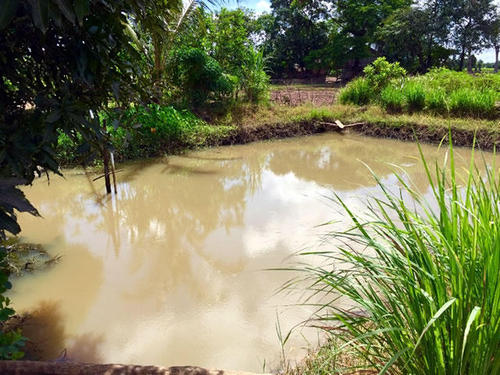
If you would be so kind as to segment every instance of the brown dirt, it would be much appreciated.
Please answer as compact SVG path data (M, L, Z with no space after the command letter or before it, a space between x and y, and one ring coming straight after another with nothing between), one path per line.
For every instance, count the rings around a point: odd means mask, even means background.
M273 90L271 93L270 98L273 103L295 106L301 105L307 103L311 103L318 106L325 105L331 105L335 103L338 90L333 88L317 88L313 89L301 88L292 88L293 86L289 88Z
M406 141L415 141L438 144L444 139L444 143L447 143L449 130L444 128L433 128L419 124L406 124L399 126L391 126L381 123L368 124L370 123L354 128L355 131L368 136L390 138ZM473 145L475 137L475 143L478 148L489 151L493 150L496 145L500 144L500 135L483 129L479 130L475 133L470 130L452 128L451 132L454 145L458 146L469 147Z
M220 370L208 370L203 368L188 366L164 368L165 367L109 364L92 364L68 362L47 362L25 361L0 361L0 373L4 375L96 375L133 375L150 375L155 374L160 375L251 375L250 373L238 372L231 372Z
M326 132L352 132L362 134L367 136L389 138L413 142L417 140L423 143L432 143L437 144L441 142L447 143L448 129L442 128L433 128L419 124L388 125L383 123L366 123L341 130L334 123L315 121L303 121L297 122L258 125L254 127L240 126L225 138L216 140L207 146L242 144L258 141L316 134ZM492 151L495 146L500 144L500 133L483 130L474 131L451 128L454 145L458 146L471 147L476 136L476 146L485 151Z

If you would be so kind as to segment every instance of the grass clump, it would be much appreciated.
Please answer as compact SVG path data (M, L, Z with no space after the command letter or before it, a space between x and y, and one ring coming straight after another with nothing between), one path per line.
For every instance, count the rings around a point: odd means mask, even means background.
M381 91L380 96L380 102L382 106L385 110L389 112L396 113L402 112L405 106L405 95L401 89L391 86L387 86Z
M384 374L500 374L500 229L500 180L496 166L486 166L486 172L479 172L472 161L465 181L459 180L454 162L453 149L450 145L449 166L430 168L422 154L423 165L429 181L433 204L426 203L428 198L419 193L403 174L395 174L402 188L400 192L393 192L380 180L375 177L383 194L383 198L372 198L367 205L368 216L362 216L352 211L342 199L337 197L340 207L351 220L352 227L343 232L331 233L344 244L332 251L316 254L325 258L325 266L305 268L311 280L311 292L331 295L333 301L321 306L318 316L327 330L341 344L334 347L338 353L349 352L360 360L349 369ZM408 203L410 196L414 202Z
M439 88L438 89L434 89L426 91L425 96L425 105L427 109L431 112L435 114L440 114L444 115L449 113L449 106L446 93L443 89Z
M357 78L349 83L345 88L341 90L339 97L340 103L344 104L367 105L371 100L373 95L373 91L367 79L363 78Z
M425 106L425 91L423 85L418 82L410 81L405 85L403 87L403 93L405 97L408 110L411 112L422 111Z
M484 91L480 91L476 89L462 88L454 91L450 94L450 111L455 114L465 116L479 117L486 116L492 116L495 111L495 94L490 90Z

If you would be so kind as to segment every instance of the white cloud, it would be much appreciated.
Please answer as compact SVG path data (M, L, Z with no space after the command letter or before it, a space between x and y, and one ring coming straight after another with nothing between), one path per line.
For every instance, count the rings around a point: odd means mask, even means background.
M270 13L271 11L271 7L269 2L265 0L261 0L255 5L255 9L256 13L260 15L260 14L265 13Z

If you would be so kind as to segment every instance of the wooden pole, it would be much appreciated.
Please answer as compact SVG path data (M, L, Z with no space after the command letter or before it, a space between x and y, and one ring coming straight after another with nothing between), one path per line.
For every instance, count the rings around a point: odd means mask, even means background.
M109 173L109 155L105 145L102 148L102 154L104 170L104 176L105 180L106 192L107 194L111 194L111 185ZM103 120L103 130L105 134L106 132L106 120Z
M117 193L117 189L116 180L115 169L114 156L113 152L110 152L111 164L111 169L113 181L114 189L115 196Z

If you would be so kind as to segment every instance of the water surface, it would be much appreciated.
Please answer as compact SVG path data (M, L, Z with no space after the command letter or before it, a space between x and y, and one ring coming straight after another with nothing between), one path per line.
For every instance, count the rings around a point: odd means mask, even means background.
M165 365L199 365L205 367L257 371L278 365L281 348L276 333L277 315L283 332L311 314L306 308L283 308L298 301L298 295L274 294L282 283L293 275L265 269L288 265L289 256L302 249L317 246L319 237L326 229L317 225L329 220L346 223L347 219L334 210L328 198L335 192L341 196L356 210L367 195L377 193L376 185L363 161L390 186L398 187L391 163L403 166L421 192L429 191L425 175L418 161L418 149L414 144L350 135L326 134L294 139L211 149L163 159L130 163L118 167L118 196L110 198L103 195L103 180L91 182L81 170L66 170L64 179L53 175L48 186L46 179L40 179L24 191L44 218L36 218L25 214L20 217L23 241L41 243L53 255L63 255L60 263L46 271L16 279L10 296L18 311L37 311L37 322L31 329L41 343L41 357L53 360L64 347L71 359L82 361ZM289 359L299 358L306 341L297 333L285 348ZM444 153L433 146L424 146L423 150L430 159L443 157ZM458 150L458 161L465 165L469 156L468 150ZM314 343L316 333L307 331L303 335Z

